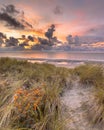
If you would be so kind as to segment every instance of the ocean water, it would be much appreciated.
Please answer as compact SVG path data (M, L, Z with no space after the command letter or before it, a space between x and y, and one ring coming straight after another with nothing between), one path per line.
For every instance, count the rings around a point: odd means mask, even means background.
M83 52L60 52L44 51L9 51L11 52L7 51L4 51L0 52L0 57L8 57L20 59L25 59L29 61L30 62L38 62L40 63L45 62L57 65L58 66L73 66L71 67L77 66L81 64L84 64L86 62L97 62L104 63L104 52L89 52L91 51Z

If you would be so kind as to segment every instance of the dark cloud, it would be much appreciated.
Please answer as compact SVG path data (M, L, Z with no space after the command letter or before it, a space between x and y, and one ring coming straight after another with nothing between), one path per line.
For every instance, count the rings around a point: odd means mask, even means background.
M4 38L5 40L7 38L6 35L1 32L0 33L0 38Z
M26 39L26 36L24 35L20 36L23 38L21 39Z
M34 37L29 35L28 38L30 41L34 42Z
M56 6L54 10L54 14L57 15L62 15L63 14L63 10L61 6Z
M45 44L37 44L31 47L33 48L30 49L35 50L51 50L53 48L49 45L47 44L43 45Z
M53 36L53 32L55 31L55 25L53 23L50 27L49 29L48 27L47 33L46 31L45 35L49 40L50 41L51 40Z
M5 6L0 9L5 13L14 14L18 14L19 12L15 7L15 6L11 4L6 6L4 5Z
M79 44L80 42L80 37L76 35L77 36L68 35L66 38L68 44Z
M0 17L0 21L2 21L6 22L6 26L17 29L18 29L33 28L31 24L27 22L24 18L24 11L21 11L17 10L15 6L13 5L9 5L5 6L1 8ZM21 21L19 20L22 19Z
M31 27L29 28L33 28L33 27L30 23L26 22L23 18L22 21L25 25L26 26Z
M50 43L47 39L41 38L39 37L38 39L40 44L45 45L50 45Z
M49 39L41 38L39 36L38 40L41 45L45 45L50 46L54 45L55 42L59 42L58 41L56 36L53 37L53 34L55 30L55 25L53 23L48 29L46 33L45 31L45 36Z
M6 13L0 13L0 19L1 21L5 21L6 22L6 26L7 26L19 29L24 29L26 27L24 25L11 16Z
M24 48L25 46L29 46L27 42L22 42L24 43L19 44L19 46Z
M18 46L18 39L13 37L10 37L10 38L6 40L5 44L7 45L5 46Z

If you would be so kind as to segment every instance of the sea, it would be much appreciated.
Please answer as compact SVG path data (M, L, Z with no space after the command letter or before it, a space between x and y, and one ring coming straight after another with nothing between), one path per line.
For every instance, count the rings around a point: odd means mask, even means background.
M35 63L33 62L43 63L43 62L56 65L56 66L67 67L71 68L87 63L99 63L104 64L104 52L96 51L98 52L94 51L67 51L69 52L61 51L29 51L26 50L22 51L0 51L0 57L6 57L15 58L21 60L28 60L28 62L30 62Z

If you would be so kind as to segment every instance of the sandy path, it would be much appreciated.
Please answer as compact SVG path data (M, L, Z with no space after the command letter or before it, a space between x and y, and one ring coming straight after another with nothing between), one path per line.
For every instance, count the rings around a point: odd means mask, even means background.
M66 123L66 130L99 130L97 129L92 127L89 121L88 122L87 113L88 107L87 107L91 100L92 96L91 97L92 93L91 95L92 91L92 88L87 88L81 87L78 83L77 81L73 86L73 88L72 89L65 92L63 97L62 100L63 104L66 106L67 110L67 115L66 113L67 117L68 123Z

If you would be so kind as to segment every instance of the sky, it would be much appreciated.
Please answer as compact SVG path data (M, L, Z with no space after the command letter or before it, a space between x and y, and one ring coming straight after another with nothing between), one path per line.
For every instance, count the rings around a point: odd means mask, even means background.
M0 0L0 8L4 8L6 6L11 4L15 6L15 10L19 13L14 12L17 14L15 15L13 14L16 20L20 22L22 20L26 27L20 28L19 29L14 26L10 25L10 22L8 26L6 19L2 21L0 17L0 27L2 31L3 32L7 34L8 36L13 35L16 37L18 37L22 34L29 34L34 33L35 35L39 35L43 36L45 34L44 33L51 24L55 24L56 28L55 36L56 35L60 39L65 40L65 37L70 34L75 35L84 35L99 36L103 36L104 34L104 0Z

